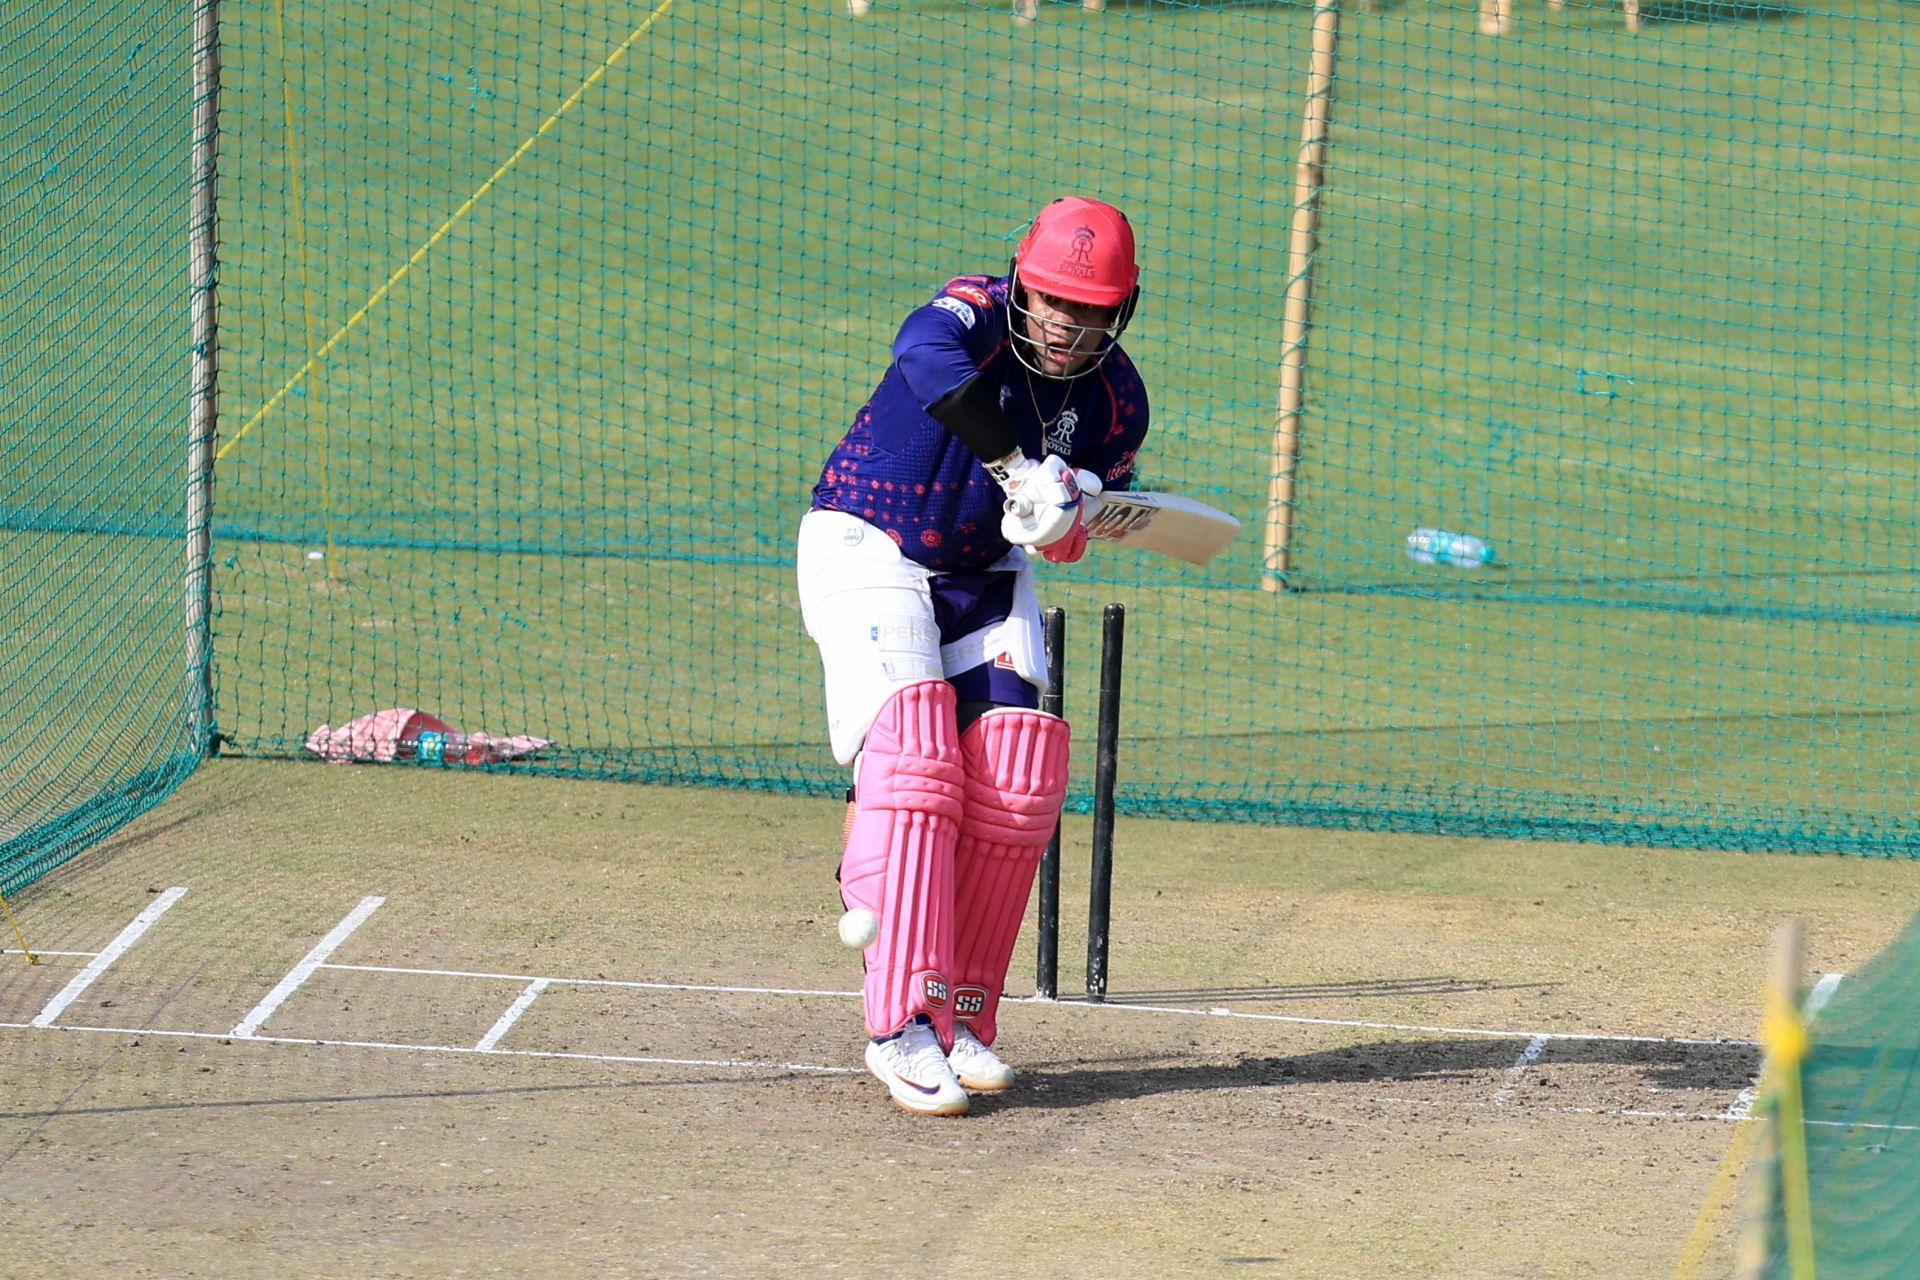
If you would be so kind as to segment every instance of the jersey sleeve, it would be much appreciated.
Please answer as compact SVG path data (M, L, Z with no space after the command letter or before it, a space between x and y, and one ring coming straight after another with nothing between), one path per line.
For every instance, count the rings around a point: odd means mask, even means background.
M936 296L907 316L893 343L893 357L900 372L924 410L940 401L973 376L1003 341L1004 323L982 277L959 277L948 282Z

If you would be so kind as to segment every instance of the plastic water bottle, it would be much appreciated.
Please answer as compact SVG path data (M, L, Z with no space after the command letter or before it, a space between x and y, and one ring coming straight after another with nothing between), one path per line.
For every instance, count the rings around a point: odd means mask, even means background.
M1416 561L1428 564L1444 564L1462 568L1477 569L1492 562L1494 558L1493 548L1480 537L1424 527L1407 534L1405 543L1407 554Z
M430 730L421 732L413 741L413 756L422 763L432 764L465 763L469 747L467 735Z

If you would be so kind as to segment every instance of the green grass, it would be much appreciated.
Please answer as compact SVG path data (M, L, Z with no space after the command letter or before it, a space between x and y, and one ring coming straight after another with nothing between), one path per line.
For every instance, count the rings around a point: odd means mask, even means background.
M422 705L467 726L555 737L557 769L831 792L837 785L788 568L792 534L825 451L873 385L898 318L952 271L1000 269L1032 208L1054 192L1091 189L1126 206L1141 229L1146 298L1130 341L1156 405L1142 479L1232 508L1249 528L1217 565L1198 571L1104 548L1044 589L1074 611L1070 710L1089 742L1098 604L1131 605L1126 804L1159 813L1694 843L1911 852L1911 714L1915 350L1898 247L1914 240L1920 45L1898 5L1869 3L1754 22L1657 22L1630 36L1611 7L1531 11L1510 37L1481 38L1462 3L1345 14L1319 238L1291 594L1263 592L1259 572L1310 11L1304 5L1049 7L1024 30L993 5L890 5L855 23L830 4L679 4L302 9L229 9L223 107L223 450L216 489L219 718L233 751L288 754L311 727L393 704ZM84 454L36 443L4 505L54 527L172 519L181 363L154 362L178 295L148 287L150 335L91 316L39 405L105 404L117 332L154 370L133 410ZM1475 577L1411 564L1400 540L1421 523L1487 535L1504 567ZM116 484L46 491L33 477L81 462ZM10 284L23 299L73 284L61 262ZM28 192L45 169L23 145L3 159ZM151 179L122 186L124 218L157 199Z

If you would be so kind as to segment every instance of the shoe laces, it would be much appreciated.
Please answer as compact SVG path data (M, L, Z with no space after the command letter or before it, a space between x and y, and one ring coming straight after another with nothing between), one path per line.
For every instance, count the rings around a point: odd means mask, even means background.
M946 1055L942 1050L936 1034L930 1023L917 1019L902 1030L895 1042L897 1049L908 1064L916 1069L924 1071L933 1067L933 1058L944 1064Z

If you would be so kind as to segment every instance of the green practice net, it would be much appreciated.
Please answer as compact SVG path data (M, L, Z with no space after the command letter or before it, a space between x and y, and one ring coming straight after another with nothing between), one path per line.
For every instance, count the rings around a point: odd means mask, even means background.
M0 10L0 286L0 709L0 894L19 887L165 797L195 765L203 745L190 730L196 702L183 644L187 514L188 262L191 28L184 5L138 2L62 9L57 31L43 8L4 0Z
M535 770L829 792L845 781L826 750L817 661L801 628L790 566L793 535L826 452L876 383L898 321L953 273L1002 270L1026 218L1057 193L1099 194L1140 228L1146 299L1127 339L1155 403L1141 486L1187 493L1240 515L1242 537L1204 570L1109 546L1042 576L1043 599L1069 607L1068 714L1090 746L1099 605L1130 606L1120 805L1131 813L1671 844L1909 854L1916 846L1913 701L1916 292L1920 189L1920 28L1899 3L1637 6L1526 6L1495 36L1470 4L1426 3L1318 15L1335 57L1312 259L1289 254L1317 13L1306 5L1041 4L1027 23L997 4L881 2L857 18L837 2L224 5L222 413L215 511L216 673L224 751L297 757L310 730L389 706L421 707L464 729L552 738ZM1419 527L1480 536L1495 549L1489 567L1416 563L1406 543ZM1281 365L1305 352L1297 460L1274 449ZM117 537L135 503L102 490L65 508L93 538ZM177 246L176 203L147 198L139 234ZM135 335L98 313L65 355ZM1311 284L1307 343L1286 326L1287 295ZM179 388L151 425L178 457ZM153 171L181 186L178 125ZM1283 507L1269 508L1275 471L1296 481ZM110 392L71 393L97 417Z
M1824 1280L1860 1280L1920 1275L1920 1100L1920 917L1916 917L1893 943L1858 972L1849 975L1811 1025L1811 1048L1802 1065L1805 1156L1814 1272ZM1763 1171L1770 1187L1766 1276L1795 1280L1777 1155Z

